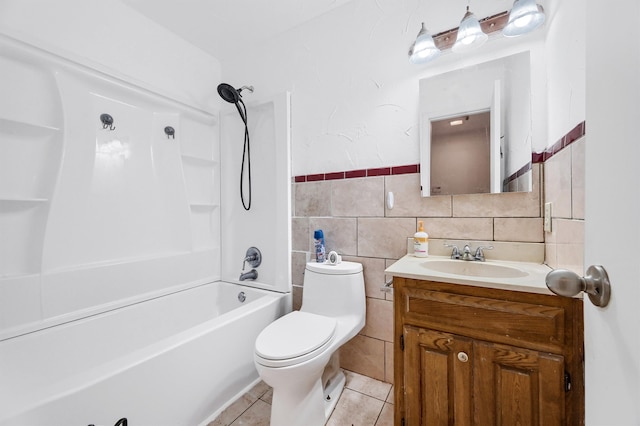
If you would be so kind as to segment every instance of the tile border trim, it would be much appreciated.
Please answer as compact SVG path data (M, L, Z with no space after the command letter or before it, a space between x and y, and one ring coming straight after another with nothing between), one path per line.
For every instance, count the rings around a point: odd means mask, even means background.
M544 151L536 153L537 152L532 153L532 161L516 172L504 180L502 184L506 185L526 173L530 169L532 164L544 163L546 161L574 142L586 135L586 122L582 121L571 130L552 145L546 148Z
M296 183L320 181L369 177L407 174L418 173L420 170L420 164L413 164L408 165L374 168L353 170L306 175L295 176L292 180Z
M420 173L420 164L411 164L408 165L384 167L333 172L294 176L292 180L295 183L347 179L369 177ZM524 174L531 169L532 164L543 163L569 145L581 138L586 134L586 122L582 121L565 135L561 137L558 141L541 152L537 152L532 153L532 161L510 176L502 181L506 184L511 181Z
M571 130L552 145L548 147L542 152L532 154L532 163L543 163L569 145L586 135L586 122L582 121Z

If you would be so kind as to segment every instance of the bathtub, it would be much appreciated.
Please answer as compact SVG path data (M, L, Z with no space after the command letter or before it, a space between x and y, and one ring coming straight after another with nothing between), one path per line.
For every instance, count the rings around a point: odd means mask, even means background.
M0 425L39 426L100 425L111 426L120 418L127 417L129 426L176 426L205 425L259 380L253 362L254 340L264 327L290 309L290 295L222 282L214 282L10 339L0 342ZM241 291L246 299L242 302L238 296Z

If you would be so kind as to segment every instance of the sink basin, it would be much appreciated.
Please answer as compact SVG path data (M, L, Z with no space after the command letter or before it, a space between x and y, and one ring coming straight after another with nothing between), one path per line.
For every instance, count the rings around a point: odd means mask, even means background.
M530 274L518 268L499 264L474 261L450 260L433 260L424 262L420 266L436 272L468 276L490 278L521 278Z

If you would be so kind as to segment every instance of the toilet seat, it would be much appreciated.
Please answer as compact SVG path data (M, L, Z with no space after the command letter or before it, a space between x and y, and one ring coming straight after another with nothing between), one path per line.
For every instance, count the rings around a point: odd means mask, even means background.
M298 364L314 357L325 349L331 342L335 333L337 321L332 318L306 312L293 311L270 324L261 332L256 340L255 347L256 363L271 367L283 367Z

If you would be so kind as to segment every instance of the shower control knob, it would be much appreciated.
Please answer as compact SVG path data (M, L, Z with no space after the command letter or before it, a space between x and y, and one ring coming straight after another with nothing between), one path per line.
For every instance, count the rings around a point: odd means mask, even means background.
M255 268L261 265L262 257L260 250L258 248L254 247L250 247L246 252L244 262L248 263L253 267ZM243 268L244 270L244 266L243 264Z

